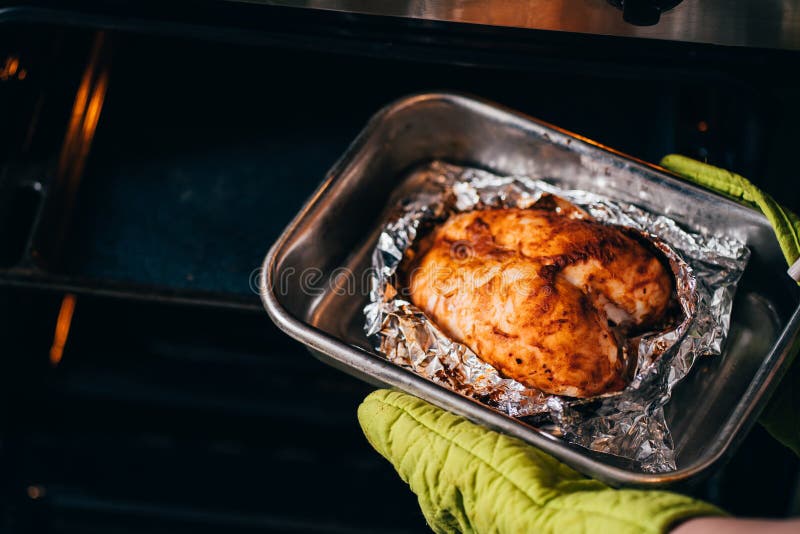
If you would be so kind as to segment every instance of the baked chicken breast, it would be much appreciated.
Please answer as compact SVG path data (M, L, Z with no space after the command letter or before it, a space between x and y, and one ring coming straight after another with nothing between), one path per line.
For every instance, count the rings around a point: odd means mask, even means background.
M622 389L626 383L622 349L626 332L654 326L663 316L669 304L673 289L672 277L658 258L638 241L615 228L594 221L573 210L521 209L480 210L453 215L421 241L406 271L410 299L455 340L470 347L481 359L494 366L501 374L547 393L575 397L589 397Z

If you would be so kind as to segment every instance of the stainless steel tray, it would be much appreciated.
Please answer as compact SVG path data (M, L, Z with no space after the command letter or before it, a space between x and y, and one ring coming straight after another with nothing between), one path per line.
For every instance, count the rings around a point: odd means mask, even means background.
M663 169L631 158L574 134L480 100L452 94L423 94L401 99L376 114L271 249L264 262L260 283L263 303L272 320L288 334L304 343L323 361L374 384L401 389L489 427L527 441L581 471L615 485L664 486L690 481L707 472L733 450L755 420L785 370L788 353L800 325L800 291L787 275L785 262L768 221L759 213L677 179ZM501 173L553 177L564 185L601 193L667 215L695 231L739 238L749 245L753 255L737 291L728 343L722 357L702 358L687 378L676 388L666 411L676 446L678 470L660 474L641 473L624 460L572 446L540 430L452 392L390 362L373 351L362 330L368 288L363 280L389 198L409 169L434 159L479 166Z

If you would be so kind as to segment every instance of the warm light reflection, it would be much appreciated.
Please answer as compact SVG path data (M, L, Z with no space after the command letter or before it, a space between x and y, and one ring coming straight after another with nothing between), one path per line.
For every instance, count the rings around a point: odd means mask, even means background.
M18 57L14 56L7 57L5 62L0 69L0 81L7 81L15 77L20 80L27 78L27 71L20 68L20 62Z
M78 138L77 133L80 129L89 95L92 83L92 70L94 66L92 61L84 73L75 98L68 127L64 145L61 152L59 165L60 169L68 169ZM93 60L96 60L93 55Z
M31 485L27 487L27 493L29 497L34 500L41 498L46 494L45 489L41 486L35 485Z
M51 248L51 254L58 254L58 249L64 241L73 207L90 149L100 118L109 78L108 72L109 52L104 32L97 32L91 49L89 60L77 90L60 155L54 187L58 188L62 199L60 211L54 216L60 219L57 224L53 224L54 234L48 238Z
M88 153L89 143L93 137L98 123L107 88L108 78L107 72L103 72L100 76L92 93L88 104L84 120L82 133L85 143L84 151Z
M53 366L57 366L63 357L63 353L70 329L74 312L76 302L76 298L74 294L66 294L62 300L61 307L57 318L53 342L50 351L50 361Z
M60 155L59 170L65 179L70 190L76 189L82 174L83 169L100 116L108 84L108 72L104 66L101 57L105 41L105 34L101 32L96 35L89 62L81 80L73 105L70 121L68 126L64 144Z

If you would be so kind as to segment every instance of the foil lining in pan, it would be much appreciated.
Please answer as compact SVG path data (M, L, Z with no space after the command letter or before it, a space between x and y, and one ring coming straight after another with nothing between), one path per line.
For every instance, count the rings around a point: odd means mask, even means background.
M514 417L548 418L547 430L570 442L596 451L631 459L644 472L663 472L676 469L673 442L662 411L675 385L689 372L697 357L720 355L728 329L736 285L746 265L750 253L743 243L720 236L706 236L689 232L669 218L594 193L558 188L555 181L521 176L499 176L483 170L436 162L415 171L396 196L372 257L370 302L365 308L365 330L386 358L438 383ZM395 273L419 234L452 213L483 208L528 208L548 193L572 202L598 221L623 226L644 236L666 256L675 277L677 298L683 316L668 330L641 336L631 346L632 377L627 387L621 392L590 399L575 399L547 394L502 376L465 345L452 341L423 312L404 298L403 289L397 286Z

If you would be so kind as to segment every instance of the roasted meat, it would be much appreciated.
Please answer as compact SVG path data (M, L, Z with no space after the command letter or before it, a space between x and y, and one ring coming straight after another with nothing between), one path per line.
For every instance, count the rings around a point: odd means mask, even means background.
M453 215L421 241L406 269L410 299L452 338L470 347L478 356L506 376L547 393L576 397L590 397L624 388L624 365L621 351L627 331L646 329L660 321L671 300L673 280L659 259L640 242L619 229L598 223L574 210L522 209L477 210Z

